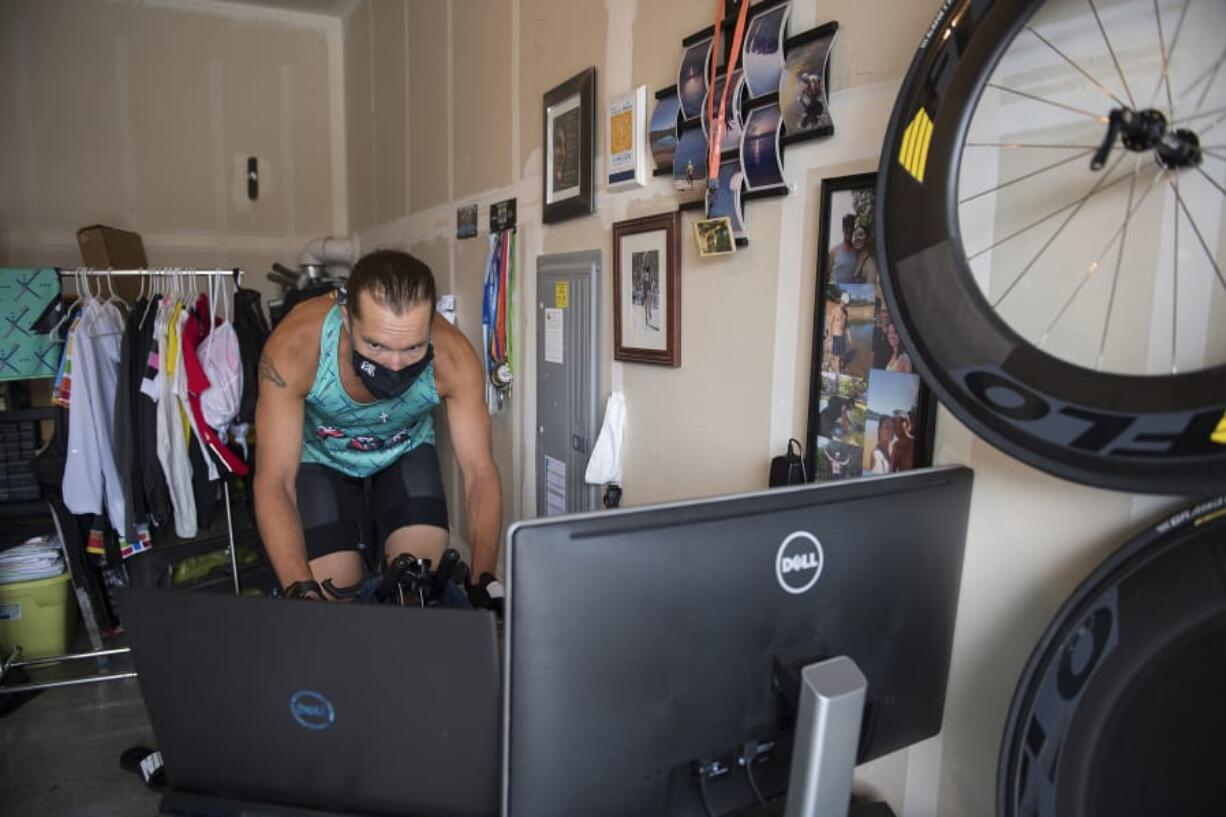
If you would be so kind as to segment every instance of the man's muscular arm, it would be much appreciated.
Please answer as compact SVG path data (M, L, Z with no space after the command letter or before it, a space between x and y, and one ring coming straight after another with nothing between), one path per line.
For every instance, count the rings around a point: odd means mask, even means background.
M495 573L501 530L501 483L491 450L490 418L484 400L485 375L476 353L463 335L443 319L435 318L435 347L440 359L436 370L442 396L446 407L452 445L463 476L468 537L471 548L471 572L473 581L485 572Z
M254 490L256 520L264 545L282 588L294 582L312 580L304 543L303 532L296 501L296 479L302 444L303 401L312 381L316 355L301 355L301 346L309 340L297 321L288 318L267 341L259 363L259 395L255 417L257 439Z

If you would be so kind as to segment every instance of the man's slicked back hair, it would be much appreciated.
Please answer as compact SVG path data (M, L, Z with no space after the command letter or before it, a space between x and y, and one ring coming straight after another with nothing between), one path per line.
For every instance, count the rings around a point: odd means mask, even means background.
M437 294L434 279L430 269L424 262L405 252L386 249L372 252L364 256L355 264L347 284L347 304L351 313L359 317L360 294L367 291L374 301L400 315L417 304L430 303L432 314L437 304Z

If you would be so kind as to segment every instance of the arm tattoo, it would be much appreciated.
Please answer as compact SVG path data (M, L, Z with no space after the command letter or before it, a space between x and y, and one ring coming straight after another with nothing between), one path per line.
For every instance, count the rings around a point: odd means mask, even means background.
M279 388L285 388L286 383L275 367L271 359L262 354L259 364L259 379L268 381Z

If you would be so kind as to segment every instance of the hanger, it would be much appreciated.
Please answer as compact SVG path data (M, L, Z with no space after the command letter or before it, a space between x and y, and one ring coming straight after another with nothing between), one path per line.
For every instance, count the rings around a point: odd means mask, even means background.
M105 303L112 304L117 300L122 303L130 314L133 307L129 304L115 291L112 274L112 269L106 270L106 278L110 294Z
M61 296L61 306L63 306L64 312L60 319L47 333L48 337L52 339L51 342L56 343L55 337L61 328L68 320L73 311L73 307L64 304ZM77 268L78 269L71 274L75 277L81 268Z

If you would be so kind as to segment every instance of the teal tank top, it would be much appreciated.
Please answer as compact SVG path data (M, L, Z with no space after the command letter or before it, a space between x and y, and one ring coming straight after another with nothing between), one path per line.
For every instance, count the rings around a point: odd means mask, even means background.
M440 402L435 380L434 362L430 363L409 389L395 398L367 403L360 403L352 399L342 385L337 368L342 317L339 305L333 305L325 317L320 337L320 359L313 385L304 402L304 423L301 462L322 464L355 478L363 478L383 469L419 445L435 442L433 410Z

